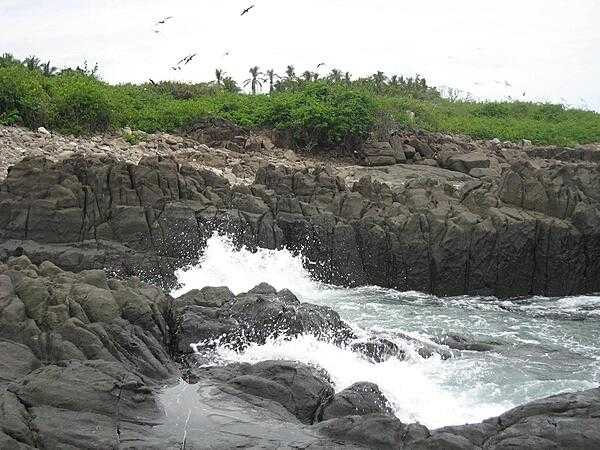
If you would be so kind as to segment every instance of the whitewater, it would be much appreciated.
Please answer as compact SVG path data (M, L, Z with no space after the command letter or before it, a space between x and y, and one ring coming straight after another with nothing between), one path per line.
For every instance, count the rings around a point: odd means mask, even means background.
M441 298L416 292L402 292L377 287L343 288L327 285L314 280L306 269L303 259L287 250L277 250L237 248L227 237L215 234L210 239L197 265L176 272L180 285L171 295L178 296L190 290L210 286L226 286L235 294L246 292L264 281L278 289L290 289L301 301L331 307L361 335L377 335L393 341L406 352L407 358L403 361L393 358L376 365L348 349L320 341L309 335L288 339L271 339L264 345L253 344L239 353L225 346L216 348L218 359L224 363L285 359L320 366L328 372L337 392L360 380L376 383L388 399L398 418L405 422L418 422L432 428L478 422L531 400L563 392L595 388L600 382L600 296L583 296L559 298L534 297L505 300L488 297L468 296ZM420 357L405 336L417 338L435 345L432 339L447 334L458 334L478 341L498 343L491 352L451 350L453 357L444 361L437 354L427 359Z

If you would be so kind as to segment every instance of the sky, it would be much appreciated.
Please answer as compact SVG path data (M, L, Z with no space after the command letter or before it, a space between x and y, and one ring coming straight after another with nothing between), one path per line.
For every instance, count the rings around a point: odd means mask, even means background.
M317 63L326 62L319 70L323 76L334 67L361 77L378 71L408 76L422 74L429 83L444 89L451 87L475 99L517 99L554 102L600 111L600 0L594 0L364 0L212 0L0 0L0 53L10 52L19 57L35 54L57 66L75 66L85 61L99 64L101 77L108 82L134 82L167 79L202 81L213 79L215 68L221 68L238 81L248 79L248 68L256 65L282 74L289 63L299 72L316 69ZM199 54L183 71L174 72L169 68L191 52ZM242 18L239 13L251 4L257 6ZM165 16L175 16L163 25L154 24Z

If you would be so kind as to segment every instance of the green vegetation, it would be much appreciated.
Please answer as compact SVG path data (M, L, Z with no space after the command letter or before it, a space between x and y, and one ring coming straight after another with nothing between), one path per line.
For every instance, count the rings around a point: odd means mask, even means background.
M172 132L205 117L219 117L249 128L269 127L287 131L301 146L326 148L336 146L353 147L365 139L383 117L406 127L417 127L433 131L468 134L476 138L497 138L505 140L531 139L534 143L568 145L600 141L600 115L593 112L570 109L557 105L520 102L471 102L445 99L421 77L407 78L376 73L370 77L353 79L349 73L334 69L325 77L308 70L298 77L294 66L289 66L281 77L272 69L264 73L257 67L251 68L249 78L245 82L253 95L242 93L237 83L222 70L216 69L214 82L192 84L166 81L157 83L153 81L140 85L111 85L97 79L98 66L60 70L34 57L21 61L5 53L0 59L0 124L20 124L30 127L43 126L66 133L85 134L126 127L147 132L163 131ZM268 87L269 95L259 94L264 84Z

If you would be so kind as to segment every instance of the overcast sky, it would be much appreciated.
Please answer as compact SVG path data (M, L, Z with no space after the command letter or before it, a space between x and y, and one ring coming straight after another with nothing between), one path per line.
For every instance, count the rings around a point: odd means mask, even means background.
M319 70L324 74L334 66L357 76L369 74L377 70L406 75L423 74L433 85L454 87L477 98L514 98L557 102L600 110L600 0L594 0L362 0L225 0L0 0L0 52L9 51L20 57L35 54L60 66L80 64L84 60L99 63L101 77L110 82L141 81L148 78L198 81L212 78L216 67L222 68L239 81L244 81L250 66L259 65L262 69L273 68L282 74L287 64L295 64L298 74L324 61L329 65ZM187 54L198 52L198 57L180 73L168 68ZM252 3L257 5L249 14L240 18L240 11ZM156 20L171 15L175 17L164 25L154 26Z

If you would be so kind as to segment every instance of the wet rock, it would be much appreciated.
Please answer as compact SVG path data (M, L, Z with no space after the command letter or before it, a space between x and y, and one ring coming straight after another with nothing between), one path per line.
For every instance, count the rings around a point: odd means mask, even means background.
M334 394L333 388L324 373L301 363L285 361L264 361L253 365L245 364L211 368L200 368L193 371L196 380L208 378L222 382L232 389L226 391L235 395L235 391L274 401L279 404L304 423L311 424L317 419L317 415L322 407Z
M413 445L430 435L427 428L417 424L405 425L396 418L383 415L372 414L363 416L348 416L341 418L335 418L320 423L315 427L323 434L339 441L355 443L366 448L379 449L417 448Z
M392 357L397 357L400 359L404 359L405 355L403 351L394 343L384 338L377 338L366 341L353 342L350 347L353 351L358 352L364 355L373 362L378 363L383 362Z
M321 420L325 421L334 418L372 414L380 414L394 416L392 409L388 406L388 402L376 384L362 382L356 383L336 394L328 404L322 409Z
M489 343L481 342L477 342L469 339L463 336L458 335L454 334L448 334L450 335L445 335L435 341L439 343L439 344L448 346L449 348L459 350L463 350L478 351L482 352L494 350L495 346Z
M201 347L214 345L215 343L228 344L241 348L251 343L264 343L267 339L282 336L292 337L304 334L311 334L321 339L338 343L344 342L353 337L353 332L340 318L338 314L330 308L300 302L289 290L276 291L273 287L263 283L248 292L222 303L221 307L187 306L181 312L178 349L182 353L192 353L191 344L201 343ZM176 300L176 304L186 300L181 297ZM221 298L222 292L219 292L217 298ZM204 300L207 304L212 300ZM213 305L219 302L213 301Z

